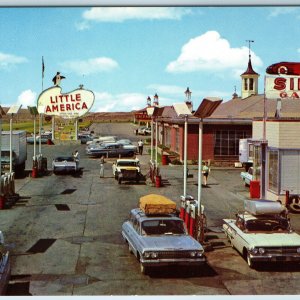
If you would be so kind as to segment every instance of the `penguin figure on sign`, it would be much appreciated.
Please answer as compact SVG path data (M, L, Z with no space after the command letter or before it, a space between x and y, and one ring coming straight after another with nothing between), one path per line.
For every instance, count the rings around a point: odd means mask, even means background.
M60 72L56 72L58 73L53 77L52 82L53 80L54 85L59 86L60 84L61 79L65 79L65 77L61 75L60 76Z

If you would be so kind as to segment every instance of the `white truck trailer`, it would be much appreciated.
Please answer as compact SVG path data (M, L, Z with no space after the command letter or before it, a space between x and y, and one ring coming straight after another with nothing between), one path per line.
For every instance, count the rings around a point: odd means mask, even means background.
M245 169L247 173L248 169L253 165L254 147L253 149L254 144L252 139L248 138L244 138L246 139L240 139L239 142L239 161Z
M26 135L26 131L20 130L13 130L12 133L12 170L17 174L15 175L20 175L24 172L25 168L25 164L27 159L27 148ZM1 166L2 172L8 172L10 168L10 131L2 131L0 147L1 149Z

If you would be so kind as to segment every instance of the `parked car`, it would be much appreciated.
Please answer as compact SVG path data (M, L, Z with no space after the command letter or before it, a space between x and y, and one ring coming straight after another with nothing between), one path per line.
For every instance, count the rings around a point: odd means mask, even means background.
M11 273L10 254L8 250L6 248L4 244L4 237L2 232L0 230L0 295L5 295L9 281Z
M118 159L117 161L113 163L112 168L114 177L118 182L120 184L124 181L136 181L138 184L142 177L140 163L138 159Z
M72 156L59 156L55 158L54 158L52 162L53 173L55 174L62 173L76 173L79 169L79 161Z
M241 174L240 175L243 181L245 186L250 186L250 183L253 179L253 167L250 167L247 172L245 171L241 172Z
M138 130L138 134L141 135L150 135L151 133L151 128L149 128L145 126L146 127L139 127Z
M122 156L120 157L128 156L132 156L136 153L137 149L138 148L134 145L124 145L117 143L103 143L101 144L96 146L90 146L90 145L86 147L86 154L91 157L101 157L102 155L106 157L117 157Z
M291 229L289 218L287 216L286 209L278 202L267 200L245 200L245 212L237 214L235 219L224 219L225 224L223 226L224 232L232 246L245 258L250 268L255 268L258 262L300 262L300 236Z
M47 134L37 135L36 138L36 142L37 144L40 143L40 139L41 140L41 144L45 144L49 142L47 141L52 139L52 134L50 133L45 133ZM34 136L30 136L26 138L27 143L30 144L34 144Z
M78 138L81 142L81 144L85 144L90 141L92 141L94 137L90 134L80 134L79 133Z
M122 139L115 141L120 144L127 145L133 145L132 141L129 139Z
M129 218L122 226L122 236L126 243L128 243L129 251L135 255L140 264L141 273L147 274L149 267L156 267L172 265L184 265L197 266L205 263L206 259L202 245L187 233L187 230L184 221L178 217L173 213L157 213L153 214L147 213L140 207L131 210ZM158 202L158 206L163 206L162 201L166 197L155 195ZM154 195L148 195L150 198Z
M98 143L98 144L111 142L115 142L117 139L117 137L115 136L104 136L100 137L94 137L93 140L89 141L87 141L86 145L93 144Z

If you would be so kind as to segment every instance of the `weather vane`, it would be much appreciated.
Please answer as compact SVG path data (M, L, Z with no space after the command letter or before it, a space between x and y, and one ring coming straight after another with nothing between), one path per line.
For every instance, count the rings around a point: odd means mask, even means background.
M246 40L247 43L248 41L249 46L248 44L249 52L249 59L251 56L251 52L250 54L251 47L251 43L254 43L254 40Z

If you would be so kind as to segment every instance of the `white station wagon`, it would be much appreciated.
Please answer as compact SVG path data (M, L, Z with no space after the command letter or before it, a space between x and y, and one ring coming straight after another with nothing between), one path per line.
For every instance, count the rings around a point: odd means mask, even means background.
M300 262L300 235L292 231L289 220L287 216L286 209L278 202L266 200L245 200L245 212L237 214L235 219L224 219L225 224L223 226L224 232L232 246L244 257L250 267L254 268L258 262Z

